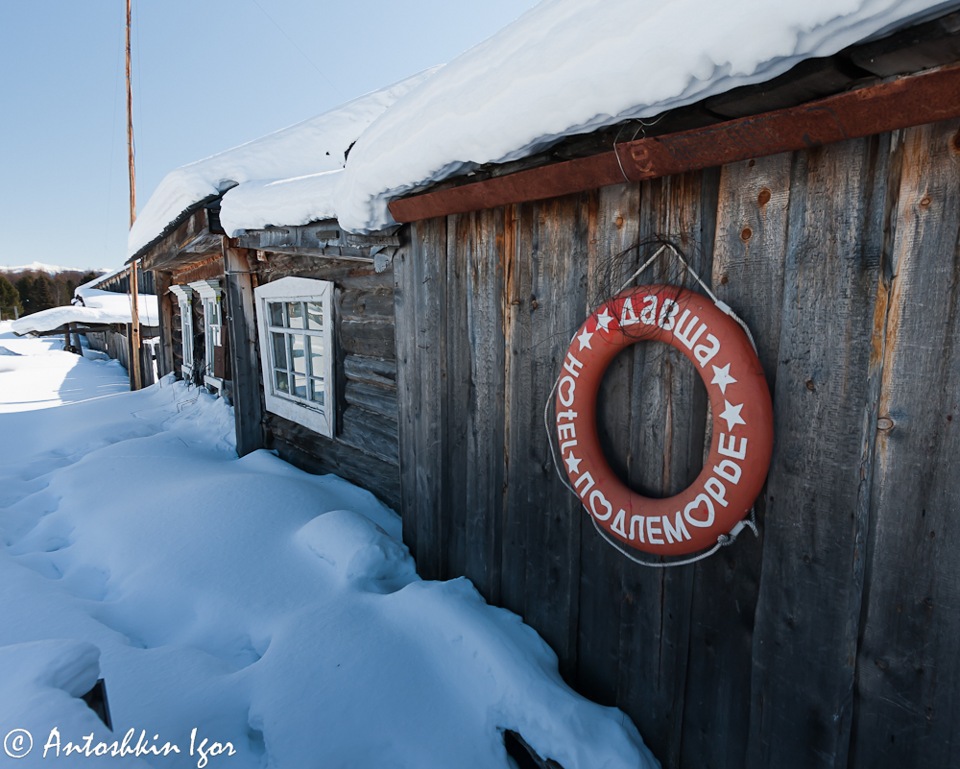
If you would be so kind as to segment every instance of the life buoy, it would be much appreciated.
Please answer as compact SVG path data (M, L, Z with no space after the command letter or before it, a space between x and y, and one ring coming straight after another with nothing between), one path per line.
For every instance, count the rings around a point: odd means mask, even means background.
M648 553L671 556L691 554L715 545L720 535L729 533L747 514L761 490L770 462L773 440L771 396L761 366L748 337L736 321L705 296L676 286L652 285L626 290L602 305L583 323L567 350L557 384L555 415L560 454L568 479L587 512L605 532L628 547ZM661 499L644 497L628 488L613 471L603 454L598 435L596 405L598 391L607 367L622 350L640 341L661 341L679 350L693 363L708 391L712 412L712 435L709 456L694 483L679 494Z

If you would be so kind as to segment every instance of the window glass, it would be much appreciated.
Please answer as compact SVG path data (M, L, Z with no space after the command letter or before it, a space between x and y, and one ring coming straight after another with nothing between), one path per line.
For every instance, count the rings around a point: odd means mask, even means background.
M301 374L306 374L306 337L299 334L289 334L291 356L294 371Z
M274 365L279 368L285 369L288 367L286 349L285 334L273 332L271 336L274 355Z
M277 326L284 326L283 309L283 303L277 302L270 302L268 304L270 320L270 325Z
M311 378L310 383L310 399L318 404L322 406L324 403L324 386L322 378Z
M275 376L275 385L277 390L281 392L287 393L289 392L288 379L288 375L286 371L277 370L274 372Z
M314 376L319 376L323 370L323 340L319 337L307 337L308 349L308 357L310 365L309 373Z
M288 327L294 329L300 329L304 328L304 321L303 304L300 302L286 302L288 321Z
M306 398L306 377L301 375L295 374L293 378L294 384L292 394L300 398Z
M306 302L306 308L307 328L313 330L322 330L323 326L323 320L322 305L317 302Z

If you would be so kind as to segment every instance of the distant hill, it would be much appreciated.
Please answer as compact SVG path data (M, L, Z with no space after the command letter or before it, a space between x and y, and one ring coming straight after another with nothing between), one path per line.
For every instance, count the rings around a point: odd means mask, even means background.
M51 275L55 275L66 272L94 273L98 275L111 271L110 268L79 268L50 265L39 262L33 262L29 264L18 266L0 266L0 273L4 273L8 275L15 273L32 272L45 272Z
M0 319L8 319L59 306L70 304L76 287L102 274L105 270L86 270L54 266L36 263L19 267L0 268Z

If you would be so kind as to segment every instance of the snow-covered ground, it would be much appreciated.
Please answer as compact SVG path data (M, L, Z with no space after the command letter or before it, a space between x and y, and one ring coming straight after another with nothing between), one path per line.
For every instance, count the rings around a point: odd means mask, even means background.
M0 763L34 745L17 767L50 765L59 750L63 766L276 767L283 769L509 767L500 730L511 729L566 768L656 767L632 723L621 712L593 704L571 691L558 676L555 655L516 615L486 605L469 581L422 582L400 537L400 519L369 494L336 477L304 474L264 450L238 460L234 449L232 412L222 401L169 379L138 393L126 392L126 375L115 362L85 359L60 351L56 340L16 339L0 323L0 738L5 741ZM78 697L103 676L115 727L112 734ZM87 757L98 750L118 752L125 747L142 755ZM68 741L84 751L66 756Z

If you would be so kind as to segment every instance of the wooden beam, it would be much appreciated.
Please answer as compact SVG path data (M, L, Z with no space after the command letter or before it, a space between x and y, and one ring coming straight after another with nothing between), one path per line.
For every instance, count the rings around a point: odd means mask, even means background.
M402 223L561 196L615 184L657 178L758 157L811 148L960 116L960 65L954 65L871 85L791 108L733 120L698 129L616 144L613 151L392 201L388 206L395 220Z
M174 339L173 316L173 304L169 291L171 283L171 276L169 272L154 271L155 287L159 312L160 355L158 357L158 369L161 377L174 372L174 360L173 353Z
M224 236L222 248L226 293L226 320L232 357L233 402L236 425L236 442L238 455L243 456L265 445L262 426L261 381L254 295L254 276L251 270L249 251L235 247Z

